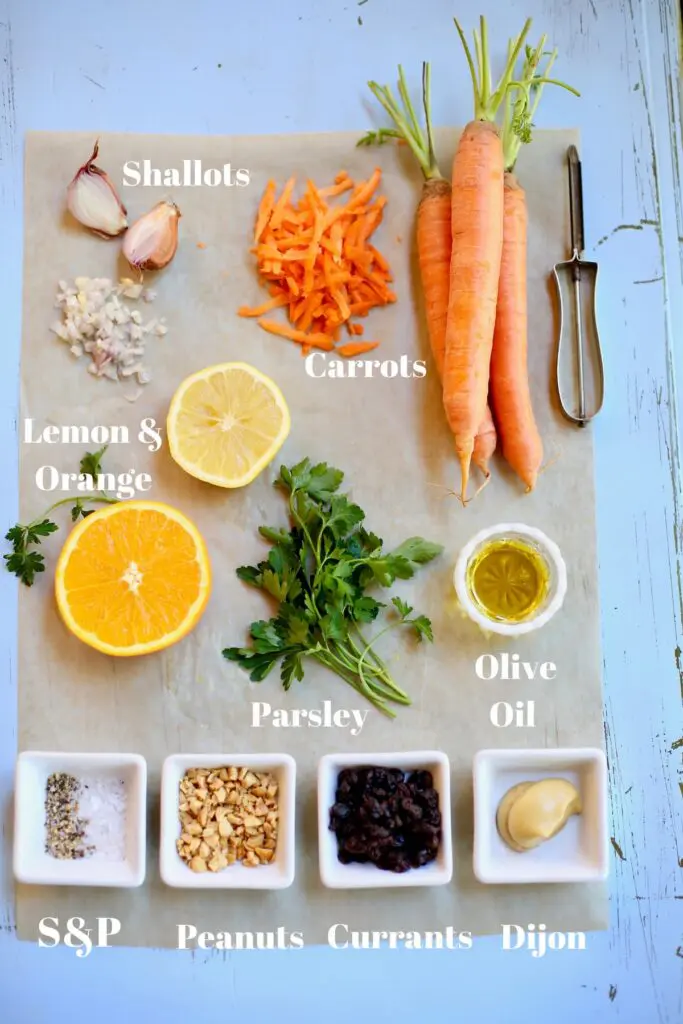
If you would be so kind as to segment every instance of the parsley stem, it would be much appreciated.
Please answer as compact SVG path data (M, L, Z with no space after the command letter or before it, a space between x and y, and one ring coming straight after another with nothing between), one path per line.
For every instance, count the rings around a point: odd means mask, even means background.
M374 644L384 635L392 629L394 624L390 623L376 634L371 641L367 643L359 658L357 670L362 680L365 681L363 666L365 659L369 652L371 652Z
M354 623L354 629L360 640L363 645L363 648L370 648L369 652L370 656L376 665L385 670L385 664L372 648L372 646L362 632L357 623ZM353 645L359 658L362 652L359 650Z
M28 526L32 527L43 521L51 512L57 508L68 504L72 504L79 499L69 495L68 497L61 499L50 506L43 514L32 521ZM88 503L118 503L119 499L102 494L99 496L87 496Z
M335 645L335 650L338 654L341 661L354 673L366 688L378 691L384 697L398 703L410 705L411 701L405 692L399 688L390 675L385 665L379 660L377 666L367 665L363 668L361 661L363 655L354 645L350 654L345 648L350 641L346 644L338 641ZM368 678L365 673L369 673L374 678Z
M374 664L365 664L361 673L365 678L365 673L370 673L374 678L367 681L369 685L381 689L387 698L408 706L412 703L409 697L394 681L386 665L370 647L361 635L364 644ZM350 636L346 641L353 651L354 671L358 671L358 665L363 653L354 643Z
M314 544L307 526L297 513L295 509L293 500L295 492L294 488L290 494L289 504L292 517L296 523L298 523L307 541L310 548L314 555L316 554L316 547ZM316 563L319 561L316 557Z
M389 717L396 718L395 713L386 703L383 697L364 684L353 671L339 666L338 659L321 652L313 656L315 659L345 680L353 688L373 704L376 708Z

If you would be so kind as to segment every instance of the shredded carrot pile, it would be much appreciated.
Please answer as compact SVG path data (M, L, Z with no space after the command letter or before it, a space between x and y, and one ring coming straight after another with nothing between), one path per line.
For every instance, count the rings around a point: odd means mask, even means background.
M336 347L343 326L353 338L363 335L363 325L352 322L352 317L365 317L372 309L396 301L396 296L389 286L393 279L388 263L369 240L382 220L386 197L376 195L382 172L377 168L367 181L354 182L345 170L339 173L331 186L320 189L309 179L301 199L294 201L295 178L289 178L278 197L275 181L268 182L258 209L253 247L260 275L267 284L271 298L256 307L241 307L237 312L243 317L259 317L258 323L266 331L298 343L305 354L312 348L335 351L348 359L372 350L380 343L373 341L357 341ZM263 317L281 307L285 310L289 324Z

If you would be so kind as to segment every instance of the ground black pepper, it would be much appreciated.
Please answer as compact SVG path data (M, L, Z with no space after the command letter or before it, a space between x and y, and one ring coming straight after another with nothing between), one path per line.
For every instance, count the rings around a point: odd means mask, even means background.
M335 803L330 811L330 829L337 834L338 858L341 863L373 863L379 868L401 873L424 865L436 859L441 841L441 817L438 792L434 789L431 772L420 770L407 775L402 770L378 766L343 769L338 776Z
M64 772L57 772L49 775L46 786L45 811L45 823L46 831L45 852L58 859L80 859L94 849L84 844L83 839L85 832L86 822L78 816L78 801L79 781L73 776Z

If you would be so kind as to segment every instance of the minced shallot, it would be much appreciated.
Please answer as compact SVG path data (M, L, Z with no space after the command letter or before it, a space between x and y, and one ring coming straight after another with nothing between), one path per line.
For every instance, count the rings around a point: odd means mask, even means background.
M133 308L124 300L152 302L156 296L154 292L126 277L117 284L108 278L76 277L74 282L60 281L55 306L62 311L62 320L53 324L51 330L70 346L71 353L75 356L89 355L91 359L88 369L91 374L117 380L136 378L139 384L149 383L150 375L143 361L147 339L151 336L161 338L168 332L164 317L144 321L140 310Z

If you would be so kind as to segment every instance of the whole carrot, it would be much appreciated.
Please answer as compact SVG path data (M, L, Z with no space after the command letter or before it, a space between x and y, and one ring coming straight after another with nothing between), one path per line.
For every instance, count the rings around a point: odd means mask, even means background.
M487 403L484 419L480 425L475 440L472 461L484 475L485 479L479 490L489 481L491 474L489 467L489 462L495 452L497 444L497 431L489 405Z
M459 22L455 22L465 51L474 90L474 118L465 128L460 138L454 159L452 181L452 238L449 298L444 356L443 399L447 417L454 435L461 471L461 500L465 503L476 434L485 415L503 242L504 166L502 140L494 118L511 85L514 67L530 25L529 18L508 54L508 61L496 88L492 92L486 21L481 17L479 33L474 33L477 68Z
M401 103L397 102L390 88L369 81L370 89L394 122L395 127L367 133L358 144L367 145L398 137L409 145L419 164L424 176L423 190L417 211L417 248L427 327L435 365L441 380L443 376L448 305L451 282L451 210L452 206L451 185L441 174L436 160L431 117L430 64L425 62L422 71L422 94L425 128L421 127L410 99L403 70L400 65L398 85ZM474 445L473 460L489 479L488 462L496 447L496 435L492 417L487 405Z
M505 459L529 490L534 488L543 459L543 446L533 411L527 367L527 277L526 264L528 219L526 193L515 176L514 171L521 144L531 140L531 127L544 83L557 84L576 92L568 86L547 76L558 52L551 53L542 74L537 73L547 39L544 35L535 49L527 46L524 66L516 86L518 94L514 103L509 92L506 98L503 118L504 180L504 212L503 245L490 371L490 392Z

